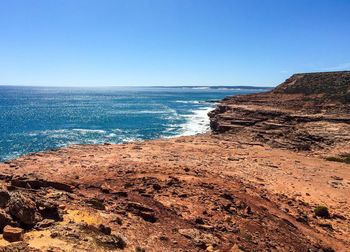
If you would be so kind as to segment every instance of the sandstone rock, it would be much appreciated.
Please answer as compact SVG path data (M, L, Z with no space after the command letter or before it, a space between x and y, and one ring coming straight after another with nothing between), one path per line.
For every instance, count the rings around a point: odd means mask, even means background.
M41 219L39 217L38 219L38 214L35 202L28 197L25 196L19 192L14 192L11 196L9 203L9 208L10 214L20 221L22 223L28 225L33 225Z
M100 245L101 245L110 249L124 249L126 246L127 245L125 240L120 236L114 235L102 235L104 236L99 236L96 238L96 242Z
M111 228L102 224L100 224L98 228L100 232L105 233L103 234L110 235L111 233Z
M71 186L67 184L59 182L53 181L48 181L36 178L32 179L24 177L19 177L11 180L11 185L17 187L27 188L38 189L45 187L50 187L54 188L58 190L69 192L73 192L73 190Z
M206 249L207 252L214 252L214 247L211 245L209 245Z
M216 237L208 233L203 233L201 232L197 229L190 228L188 229L179 229L178 232L185 237L193 241L195 245L203 249L206 249L208 246L213 245L211 246L217 245L219 241L218 240Z
M139 216L146 221L153 223L157 221L157 218L155 214L154 210L142 204L135 202L129 202L127 206L127 210L138 216Z
M0 208L2 208L6 206L7 205L10 198L10 196L8 192L9 191L4 190L0 190Z
M0 232L2 231L5 226L9 225L12 221L12 220L11 216L6 213L3 209L0 209Z
M230 252L241 252L244 251L240 249L236 243L230 250Z
M117 192L112 192L112 194L117 196L118 197L127 197L128 195L129 194L125 191L115 191Z
M244 209L244 213L247 215L251 215L252 213L251 207L249 206L248 206Z
M51 219L57 221L62 221L63 219L61 212L60 214L60 209L58 205L58 204L49 200L40 200L38 201L37 202L37 206L42 217L46 219Z
M23 229L17 227L13 227L8 225L4 227L3 234L3 238L8 241L12 242L19 241L23 239Z
M203 218L199 217L198 216L195 220L195 223L198 224L204 224L204 222Z
M23 241L19 241L17 242L11 243L8 245L0 247L0 252L41 252L41 250L33 248L34 247L29 247L29 244ZM57 252L59 252L58 250Z
M230 193L226 192L220 195L222 198L223 198L231 201L235 199L234 198Z
M86 204L87 203L94 208L100 210L105 210L105 206L103 201L95 198L91 198L91 199L86 200Z
M170 178L167 183L168 186L180 186L181 183L179 179L175 177L170 176Z
M38 230L46 228L51 226L55 224L55 221L52 219L45 219L39 222L35 225L35 229L39 229Z
M145 249L140 247L136 247L135 252L145 252L146 250Z
M156 183L152 185L153 189L157 191L158 191L162 188L161 187L158 183Z
M349 126L350 122L349 112L350 113L349 87L350 71L346 72L318 73L306 73L294 75L276 88L269 92L229 97L224 99L213 111L208 114L210 118L210 126L214 133L220 133L225 132L237 135L238 132L243 133L246 139L250 139L249 143L244 144L251 144L252 140L257 141L261 144L267 144L273 147L304 151L320 149L326 148L336 142L345 142L349 140L350 130Z

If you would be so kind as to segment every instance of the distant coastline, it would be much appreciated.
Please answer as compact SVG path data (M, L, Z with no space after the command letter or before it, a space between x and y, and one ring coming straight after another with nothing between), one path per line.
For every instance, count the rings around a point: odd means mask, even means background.
M269 86L209 86L203 85L193 86L189 86L183 85L185 86L150 86L148 87L157 88L180 88L199 89L211 89L216 90L214 89L221 90L259 90L266 91L271 90L275 87Z

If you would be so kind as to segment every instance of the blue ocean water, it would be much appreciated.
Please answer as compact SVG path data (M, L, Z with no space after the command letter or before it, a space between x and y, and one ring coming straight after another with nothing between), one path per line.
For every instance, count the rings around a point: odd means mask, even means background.
M128 88L124 87L102 88L65 88L23 87L0 86L0 161L11 159L27 153L47 150L73 144L120 143L136 140L152 139L182 135L191 135L209 130L209 121L206 114L213 108L214 104L207 101L221 99L229 95L256 92L258 91L253 89L201 88L190 88L182 87L176 88L136 87Z

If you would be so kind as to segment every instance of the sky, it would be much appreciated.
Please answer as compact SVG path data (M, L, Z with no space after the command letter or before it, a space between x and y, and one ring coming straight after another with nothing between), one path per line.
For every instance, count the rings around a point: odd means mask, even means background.
M350 0L109 0L0 0L0 85L84 86L112 86L173 85L250 85L271 86L278 85L295 72L305 72L350 70Z

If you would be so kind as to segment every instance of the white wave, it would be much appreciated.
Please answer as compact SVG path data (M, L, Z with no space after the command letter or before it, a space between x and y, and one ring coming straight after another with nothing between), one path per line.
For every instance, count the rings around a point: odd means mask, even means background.
M130 114L163 114L164 112L165 111L151 110L143 110L139 111L135 111Z
M17 158L23 154L24 153L22 153L18 151L14 151L10 154L6 155L1 158L4 160L12 160L16 158Z
M108 138L113 138L118 136L114 133L111 133L106 136Z
M172 121L180 119L180 116L176 110L171 108L167 106L164 106L163 117L164 117L168 120L172 120Z
M122 130L117 128L116 129L112 129L110 130L114 133L121 133L124 131Z
M73 129L71 130L82 134L96 133L99 134L106 134L106 131L105 130L101 130L85 129Z
M106 131L104 130L90 129L82 129L76 128L78 129L67 129L49 130L45 130L41 131L31 132L28 134L29 136L46 135L55 138L61 137L67 135L67 136L71 135L75 135L78 134L83 135L92 133L99 134L106 134Z
M122 139L122 143L137 142L135 141L141 142L139 141L144 141L143 139L136 137L125 137Z
M51 134L60 133L64 133L68 130L66 129L61 129L57 130L46 130L35 132L38 134L46 135Z
M181 100L176 100L178 101L174 101L177 103L190 104L198 104L201 102L196 100L185 101Z
M192 111L192 114L189 115L185 115L186 119L186 123L180 124L179 136L187 136L194 135L206 132L210 129L210 122L209 118L207 114L214 108L212 107L208 107L204 108Z

